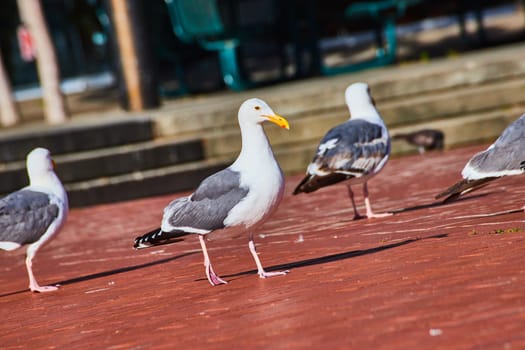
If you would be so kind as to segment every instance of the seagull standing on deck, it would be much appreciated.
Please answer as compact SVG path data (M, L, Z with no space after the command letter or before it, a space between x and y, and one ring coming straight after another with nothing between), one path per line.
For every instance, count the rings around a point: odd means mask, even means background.
M517 175L522 174L525 169L525 113L520 118L508 126L497 140L484 151L476 154L469 160L462 171L462 175L463 179L435 197L437 199L445 197L444 202L452 200L462 195L473 191L485 185L489 182L504 176Z
M257 265L258 273L261 278L285 274L289 271L275 272L265 272L257 255L253 239L253 232L264 223L276 209L282 198L284 186L284 177L270 146L262 125L267 120L289 130L289 122L274 112L263 100L253 98L244 102L239 109L238 117L242 140L242 149L237 159L231 166L206 178L191 195L173 200L165 209L161 227L136 238L134 247L138 249L172 242L188 234L198 234L204 257L205 272L210 284L215 285L227 283L214 272L205 244L205 235L218 231L242 230L249 232L249 249Z
M28 245L25 263L29 278L29 289L34 292L47 292L57 290L57 286L40 286L37 282L32 271L32 261L37 251L54 236L58 233L66 219L68 212L68 200L66 192L54 171L54 163L48 150L43 148L36 148L28 154L26 163L30 182L29 186L8 195L0 200L0 248L8 251L17 249L24 245Z
M313 160L308 166L306 175L293 192L294 195L303 192L307 193L315 191L320 188L340 182L346 181L349 195L354 209L354 219L361 218L357 210L351 185L362 184L366 209L366 218L382 217L392 215L391 213L377 214L372 211L368 195L367 181L381 170L388 160L391 148L390 139L387 128L375 106L369 87L366 83L354 83L345 90L345 99L351 115L351 119L331 129L320 142Z

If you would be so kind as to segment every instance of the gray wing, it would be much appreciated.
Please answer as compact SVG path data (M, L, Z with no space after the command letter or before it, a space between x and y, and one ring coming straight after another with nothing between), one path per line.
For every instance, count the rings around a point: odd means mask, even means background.
M377 166L390 152L390 143L388 135L384 135L381 126L362 120L350 120L345 123L338 126L329 131L321 141L312 163L316 163L319 169L325 171L338 172L355 176L359 176L372 172Z
M224 222L230 210L244 198L248 192L248 188L241 187L240 182L240 173L227 168L205 179L190 197L182 198L175 200L169 204L165 211L167 217L163 218L171 225L177 227L188 227L205 230L215 230L225 227Z
M22 245L32 243L36 241L44 234L51 223L58 217L59 209L57 205L50 203L50 197L45 193L28 190L20 190L0 199L0 241L9 242L14 242Z
M481 173L502 172L516 170L520 170L520 165L525 159L525 114L506 128L501 135L490 148L483 152L476 154L469 162L466 166L472 168Z
M390 153L390 140L388 135L381 126L362 120L350 120L330 130L320 142L315 156L308 168L307 174L294 190L293 194L313 192L322 187L328 186L354 177L360 177L374 172Z

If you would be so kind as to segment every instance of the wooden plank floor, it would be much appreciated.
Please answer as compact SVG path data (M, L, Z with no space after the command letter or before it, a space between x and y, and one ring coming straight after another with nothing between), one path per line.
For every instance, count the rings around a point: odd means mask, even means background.
M525 204L525 185L521 176L501 179L459 201L445 205L436 204L432 196L458 179L463 166L473 153L484 148L478 146L391 160L382 173L369 183L372 205L376 211L399 211L395 216L380 219L351 221L351 210L345 187L336 185L308 195L290 196L301 175L288 178L285 197L277 213L255 236L262 262L269 269L290 269L289 275L262 280L257 277L245 236L211 236L208 245L215 271L231 283L213 288L205 278L197 237L191 237L177 244L139 251L132 250L133 238L160 223L162 208L174 197L180 194L73 210L63 232L39 253L35 261L35 272L40 283L59 283L63 286L55 293L35 294L28 292L23 251L0 253L0 349L288 349L311 348L342 349L525 349L525 232L523 213L477 218L464 216L520 208ZM362 197L358 194L357 201L362 209Z

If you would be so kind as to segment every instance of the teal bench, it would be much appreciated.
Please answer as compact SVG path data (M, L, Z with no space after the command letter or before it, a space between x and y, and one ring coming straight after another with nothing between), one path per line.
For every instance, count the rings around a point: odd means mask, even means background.
M395 59L397 47L396 26L397 20L403 17L408 7L418 4L424 0L381 0L377 1L370 1L352 2L345 10L344 16L347 21L362 20L369 21L375 30L376 44L376 53L374 59L351 64L343 66L329 67L323 64L321 67L321 73L325 75L332 75L387 65L393 63Z
M242 44L263 39L279 40L278 25L266 23L262 25L242 26L234 13L236 8L232 2L224 2L219 6L218 0L165 0L172 23L173 31L181 41L188 43L197 43L204 49L217 52L220 66L224 82L229 89L239 91L263 84L253 81L249 78L240 55L240 48ZM284 60L281 56L281 76L284 76ZM224 20L225 7L230 16Z

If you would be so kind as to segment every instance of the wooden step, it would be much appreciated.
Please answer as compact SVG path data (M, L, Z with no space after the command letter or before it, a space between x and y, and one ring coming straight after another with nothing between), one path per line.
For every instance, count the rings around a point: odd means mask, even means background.
M81 120L55 126L40 124L26 125L22 127L8 130L2 130L0 137L0 163L24 160L27 154L35 147L44 147L49 149L53 155L63 154L98 149L139 142L153 140L153 125L150 117L137 117L128 118L113 118L109 120Z
M67 184L65 186L72 207L77 207L128 200L144 197L192 190L206 177L228 166L230 161L227 159L213 159L188 163L135 172L121 175L107 177Z
M151 141L126 145L53 156L56 164L56 173L64 184L118 175L190 162L204 160L204 151L202 141L197 139L176 142L160 141ZM27 185L28 181L26 173L26 166L24 161L19 161L6 164L0 172L0 193L8 193Z

